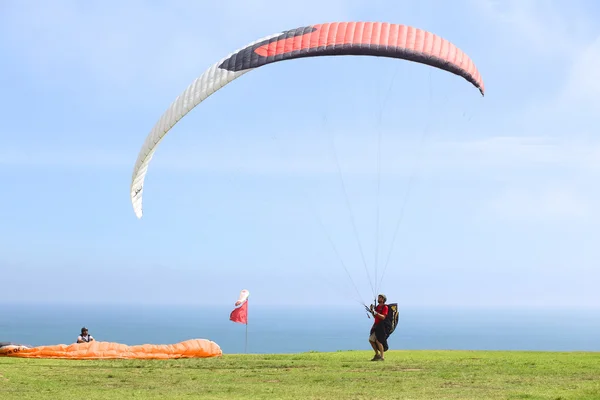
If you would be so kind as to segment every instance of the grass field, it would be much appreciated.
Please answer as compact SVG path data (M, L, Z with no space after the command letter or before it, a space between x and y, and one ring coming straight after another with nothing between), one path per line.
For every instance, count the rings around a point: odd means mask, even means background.
M100 361L45 360L33 359L0 358L0 400L47 399L76 400L107 399L385 399L553 399L591 400L600 398L600 353L500 352L466 351L389 351L384 362L369 362L372 352L347 351L331 353L306 353L290 355L225 355L221 358L159 361L116 360Z

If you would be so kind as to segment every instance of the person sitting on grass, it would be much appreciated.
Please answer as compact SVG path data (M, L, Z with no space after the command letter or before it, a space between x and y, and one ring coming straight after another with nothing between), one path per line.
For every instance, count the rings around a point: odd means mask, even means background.
M84 326L81 330L81 334L79 335L77 339L77 343L87 343L93 341L94 341L94 339L90 334L89 336L88 329L85 327Z

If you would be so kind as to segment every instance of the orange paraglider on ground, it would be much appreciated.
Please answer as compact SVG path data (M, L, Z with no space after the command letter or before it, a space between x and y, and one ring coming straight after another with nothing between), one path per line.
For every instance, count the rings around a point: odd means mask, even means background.
M203 339L192 339L174 344L158 344L128 345L111 342L101 342L77 343L68 345L64 344L32 347L11 343L0 345L0 356L28 358L50 358L73 359L166 359L189 358L207 358L221 356L222 351L219 345L209 340Z

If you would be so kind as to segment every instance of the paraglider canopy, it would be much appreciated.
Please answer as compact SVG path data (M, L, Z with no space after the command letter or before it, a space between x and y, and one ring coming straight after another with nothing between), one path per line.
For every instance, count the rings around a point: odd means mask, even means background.
M386 57L406 60L428 65L447 71L462 77L484 94L484 85L481 75L472 60L462 51L452 43L432 33L410 26L378 22L336 22L306 26L285 31L259 39L232 53L210 67L187 88L171 105L161 117L147 137L139 153L133 172L130 189L130 196L134 211L138 218L142 217L142 201L145 177L151 160L158 145L173 126L195 107L215 92L244 74L256 68L281 61L309 57L348 55Z

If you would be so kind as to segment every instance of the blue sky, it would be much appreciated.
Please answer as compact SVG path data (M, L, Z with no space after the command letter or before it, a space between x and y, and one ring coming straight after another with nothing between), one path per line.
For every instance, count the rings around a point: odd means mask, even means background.
M600 307L598 258L600 142L597 137L600 107L600 7L592 2L504 1L409 2L309 0L284 6L280 1L237 2L235 6L203 1L67 1L39 2L16 0L0 4L0 113L2 117L0 157L0 267L4 283L0 301L233 304L242 288L249 289L256 304L352 304L354 299L371 300L374 288L405 306L501 306ZM271 33L315 23L351 20L384 21L416 26L446 37L472 57L486 82L486 98L460 77L419 64L371 57L312 58L279 63L252 71L215 94L180 121L161 144L150 167L144 194L144 218L136 219L128 196L132 169L145 136L175 97L209 66L232 51ZM374 281L376 248L379 281L401 209L404 213L382 285L371 288L366 270ZM381 132L380 234L377 241L377 138ZM330 235L350 275L350 282L325 233ZM353 216L359 235L359 247L350 221ZM338 157L344 180L340 180L334 158ZM353 212L347 209L342 182Z

